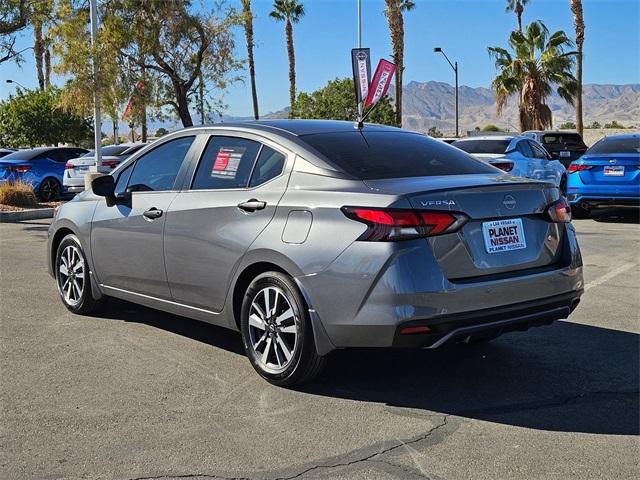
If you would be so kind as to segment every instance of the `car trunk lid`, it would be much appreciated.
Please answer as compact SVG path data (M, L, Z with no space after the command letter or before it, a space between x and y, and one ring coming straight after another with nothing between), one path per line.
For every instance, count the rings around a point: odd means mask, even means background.
M582 170L578 172L580 178L584 184L623 185L637 183L640 176L640 155L636 154L609 154L603 155L583 156L579 163L591 167L587 170Z
M437 177L425 177L364 181L369 187L381 192L396 194L407 200L413 208L423 210L449 211L463 213L470 218L459 231L427 238L427 242L446 277L453 281L546 267L556 264L560 259L563 230L562 225L551 223L546 214L547 207L558 198L558 190L550 184L503 175L452 175ZM491 244L505 240L506 244Z

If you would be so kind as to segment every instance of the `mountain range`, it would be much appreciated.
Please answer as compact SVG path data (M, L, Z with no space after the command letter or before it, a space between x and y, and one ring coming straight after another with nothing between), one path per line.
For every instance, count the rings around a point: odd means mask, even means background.
M403 88L403 126L411 130L426 131L433 126L446 133L455 131L455 88L444 82L427 81L429 82L410 82ZM586 126L596 121L603 125L614 120L627 126L640 126L640 84L613 85L587 84L583 86L583 115ZM494 93L490 88L461 86L459 92L460 130L465 131L490 124L494 124L505 129L518 130L518 112L517 97L510 98L501 116L497 117ZM575 109L554 93L547 101L552 111L555 128L567 121L575 121Z

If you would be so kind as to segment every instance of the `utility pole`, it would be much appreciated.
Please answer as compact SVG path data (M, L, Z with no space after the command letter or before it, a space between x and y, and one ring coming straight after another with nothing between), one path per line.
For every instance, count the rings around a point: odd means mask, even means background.
M452 63L449 59L444 51L440 47L436 47L432 50L436 53L442 53L445 58L455 73L455 122L456 130L455 137L457 138L459 135L459 104L458 97L459 93L458 82L458 62Z
M100 165L102 160L101 143L101 117L99 83L98 81L99 69L98 61L95 55L96 40L97 34L97 0L90 0L90 21L91 43L92 49L94 49L94 54L92 60L92 68L94 80L94 93L93 97L94 105L94 144L96 165Z
M361 0L358 0L358 49L362 48L362 9ZM358 102L358 124L362 123L363 115L363 101Z

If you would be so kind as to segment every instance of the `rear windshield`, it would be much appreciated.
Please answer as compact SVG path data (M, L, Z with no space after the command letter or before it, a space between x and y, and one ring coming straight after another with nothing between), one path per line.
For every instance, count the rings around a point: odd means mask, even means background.
M554 144L577 145L583 145L583 141L579 134L547 134L543 136L543 144Z
M30 160L42 151L37 151L26 149L28 150L20 150L9 154L3 157L3 160Z
M640 137L629 137L625 138L605 138L599 141L590 148L587 152L587 154L609 154L632 153L640 153Z
M375 179L485 173L496 173L495 169L444 143L422 135L403 132L356 131L303 135L302 139L321 153L345 172L360 179Z
M131 146L129 148L122 152L122 155L131 155L139 150L143 147L147 145L145 142L144 144L142 144Z
M475 154L504 154L511 140L500 140L486 139L484 140L473 140L455 141L452 145L468 153Z

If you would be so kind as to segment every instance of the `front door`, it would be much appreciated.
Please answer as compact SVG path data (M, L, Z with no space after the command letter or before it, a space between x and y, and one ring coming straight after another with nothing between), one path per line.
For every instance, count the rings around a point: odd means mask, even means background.
M110 207L102 199L94 212L91 235L91 247L96 276L101 284L108 287L170 300L170 294L164 267L163 244L163 233L168 209L178 193L174 186L195 137L187 136L165 142L136 160L122 171L117 179L116 193L129 192L130 198Z
M252 139L227 136L212 136L198 164L190 188L178 194L167 214L165 230L165 263L169 284L174 301L194 307L217 312L222 310L230 281L239 261L252 243L272 219L277 205L285 191L287 183L287 155Z

